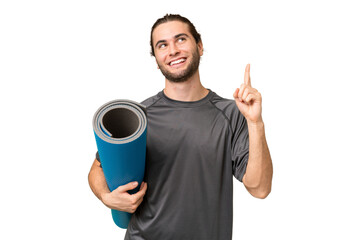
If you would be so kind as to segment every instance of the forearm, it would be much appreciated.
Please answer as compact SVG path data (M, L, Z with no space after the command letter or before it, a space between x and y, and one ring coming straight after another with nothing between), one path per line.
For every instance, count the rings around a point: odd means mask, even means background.
M271 158L269 150L266 142L264 124L261 120L259 123L248 123L249 141L249 157L246 172L243 178L243 182L249 193L256 197L260 198L264 198L270 193L271 189L273 170Z
M100 165L100 162L95 159L90 171L88 177L89 184L91 189L98 199L102 200L102 195L105 193L109 193L110 191L107 185L103 171Z

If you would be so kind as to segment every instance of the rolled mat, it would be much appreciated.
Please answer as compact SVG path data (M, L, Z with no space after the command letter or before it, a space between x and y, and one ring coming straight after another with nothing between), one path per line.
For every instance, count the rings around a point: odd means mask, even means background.
M106 181L111 192L118 187L134 181L138 181L138 187L128 192L131 194L136 193L139 189L144 177L146 150L146 141L147 123L145 107L133 101L127 100L114 100L102 105L96 112L93 118L93 126L97 147ZM121 228L127 228L129 222L131 217L130 213L115 210L111 210L113 219L116 225Z

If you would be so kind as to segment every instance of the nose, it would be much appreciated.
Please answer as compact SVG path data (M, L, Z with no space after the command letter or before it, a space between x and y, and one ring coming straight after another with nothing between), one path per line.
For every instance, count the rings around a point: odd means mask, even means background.
M175 43L171 43L169 46L169 54L170 56L174 56L178 54L179 52L179 50L176 44Z

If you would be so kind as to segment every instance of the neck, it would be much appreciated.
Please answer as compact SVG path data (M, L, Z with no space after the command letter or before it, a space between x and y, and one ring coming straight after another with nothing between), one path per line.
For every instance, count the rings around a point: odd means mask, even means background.
M165 87L164 92L166 96L174 100L181 101L197 101L203 98L208 94L209 90L208 90L202 86L201 81L200 83L199 71L197 71L194 75L187 80L188 81L178 83L174 82L172 82L166 79L165 82Z

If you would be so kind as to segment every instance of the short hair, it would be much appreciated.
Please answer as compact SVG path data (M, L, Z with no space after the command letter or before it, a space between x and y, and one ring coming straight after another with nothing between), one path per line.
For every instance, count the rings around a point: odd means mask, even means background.
M197 43L201 42L201 36L197 31L193 23L186 18L178 14L166 14L164 17L160 18L156 21L152 27L151 32L150 41L151 49L151 53L150 51L151 56L155 56L153 44L153 40L152 35L155 28L161 24L168 22L175 21L179 21L187 24L189 28L191 34L194 38L196 42Z

